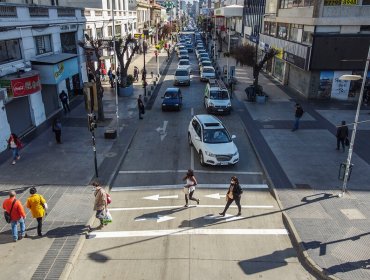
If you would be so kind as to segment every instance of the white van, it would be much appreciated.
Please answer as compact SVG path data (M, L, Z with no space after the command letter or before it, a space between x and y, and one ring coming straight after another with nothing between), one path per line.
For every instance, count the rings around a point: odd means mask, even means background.
M210 79L205 89L204 98L204 103L207 113L221 114L222 113L230 114L232 108L231 103L229 92L224 84L221 80Z

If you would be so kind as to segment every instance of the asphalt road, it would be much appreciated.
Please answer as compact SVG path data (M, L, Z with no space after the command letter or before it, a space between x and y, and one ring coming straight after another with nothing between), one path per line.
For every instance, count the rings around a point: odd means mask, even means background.
M163 280L184 279L276 279L282 274L284 279L314 279L300 264L282 221L280 209L268 190L261 167L250 144L242 122L236 111L220 118L231 133L237 136L235 142L240 152L240 162L232 167L200 167L199 158L187 142L187 128L192 115L204 113L203 96L205 84L200 82L198 71L193 71L191 87L182 87L184 106L180 112L161 112L161 98L167 87L173 86L173 75L177 62L176 58L172 64L152 109L146 113L133 140L116 177L112 190L113 203L110 207L114 222L100 231L92 231L86 240L70 275L70 279L159 279ZM236 217L237 210L233 204L224 218L218 215L224 208L226 187L232 175L237 175L244 188L242 216ZM182 178L188 168L194 169L199 185L194 195L200 199L200 205L184 208L184 195L182 191ZM191 55L192 65L197 65L195 55Z

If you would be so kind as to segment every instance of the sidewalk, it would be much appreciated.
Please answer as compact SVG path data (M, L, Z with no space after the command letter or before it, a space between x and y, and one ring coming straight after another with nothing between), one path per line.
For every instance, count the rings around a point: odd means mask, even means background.
M352 159L354 166L348 186L349 192L342 198L338 198L343 181L338 180L339 164L347 159L348 147L345 153L336 150L336 127L343 119L348 123L353 123L357 104L332 101L315 101L307 100L261 73L260 83L269 96L266 104L248 103L244 89L253 82L251 68L238 66L236 70L237 83L233 103L235 111L239 111L253 145L266 173L274 195L277 199L282 210L283 218L304 263L324 279L370 279L370 272L367 268L370 257L370 192L370 181L368 175L370 168L370 148L368 144L370 137L370 123L359 124L356 137L354 153ZM294 117L294 106L296 102L301 103L305 111L299 130L292 132ZM365 106L360 114L360 120L369 119L368 110ZM226 59L220 54L218 61L221 67L226 64ZM235 65L235 59L229 58L230 65Z
M38 193L42 194L46 198L49 209L43 224L44 238L38 238L36 232L36 224L29 211L25 208L27 215L26 224L27 232L30 237L13 243L9 225L5 223L4 219L0 219L0 241L1 247L0 268L2 272L1 278L8 279L64 279L72 265L71 259L78 253L78 249L85 238L86 226L90 224L90 219L94 214L92 210L93 202L92 188L89 184L94 176L94 160L91 135L87 128L87 118L82 95L77 100L78 105L67 115L62 118L62 145L57 145L50 127L43 131L38 129L35 136L20 152L21 158L16 165L11 165L11 154L8 150L0 156L6 159L0 162L0 194L1 202L8 197L8 191L12 189L16 190L18 199L25 203L29 193L30 185L36 185ZM137 96L143 93L141 83L135 83L134 95L127 97L118 97L119 119L118 139L114 140L104 139L104 132L107 127L117 127L115 98L114 91L109 87L105 87L103 102L106 120L99 124L95 132L99 180L102 185L109 185L113 179L112 174L119 164L139 124L137 109ZM155 64L154 52L151 48L146 56L148 74ZM133 71L133 65L143 65L143 55L136 55L130 67L129 73ZM159 58L161 63L165 63L167 54L161 53Z

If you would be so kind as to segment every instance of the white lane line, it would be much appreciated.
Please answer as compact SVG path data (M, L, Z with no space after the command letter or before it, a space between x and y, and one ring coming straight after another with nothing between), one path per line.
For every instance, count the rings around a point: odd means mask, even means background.
M142 191L143 189L148 190L154 190L175 189L179 189L179 191L183 191L184 184L175 184L171 185L167 185L147 186L138 186L118 187L114 187L110 190L114 192L117 191L127 191L140 190ZM229 184L199 184L198 183L197 188L219 189L223 189L227 190L229 186ZM267 184L241 184L242 189L265 189L267 190L269 188Z
M194 116L194 108L191 108L191 116Z
M219 229L185 228L180 229L166 230L155 230L133 231L122 231L100 232L93 232L88 235L87 239L94 238L116 238L139 237L167 236L171 235L173 236L186 235L287 235L288 233L286 229Z
M193 171L194 169L194 148L192 147L190 147L191 152L190 159L190 167Z
M147 210L152 210L169 209L173 209L184 208L184 206L182 205L173 205L169 206L157 206L139 207L135 207L109 208L109 211L128 211ZM247 209L271 209L275 207L271 205L270 205L242 205L242 208ZM194 206L192 205L189 207L194 208L223 208L225 207L224 203L223 205L198 205ZM237 208L237 206L231 204L230 208Z
M144 174L163 173L185 173L188 171L184 169L185 170L123 170L119 171L119 174ZM262 172L248 171L222 171L202 170L195 170L193 169L195 173L200 173L221 174L229 174L250 175L260 175L264 174ZM192 158L193 158L192 162L194 162L194 155L192 153ZM192 164L194 167L194 163Z

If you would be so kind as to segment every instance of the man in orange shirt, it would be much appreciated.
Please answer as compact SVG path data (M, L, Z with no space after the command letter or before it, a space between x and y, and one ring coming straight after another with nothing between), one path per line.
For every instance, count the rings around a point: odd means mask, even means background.
M17 226L19 221L20 227L20 232L19 239L21 239L26 236L25 235L25 219L26 215L23 207L20 201L16 199L16 195L15 191L10 191L9 194L9 198L4 201L3 204L3 209L9 213L10 213L11 221L11 228L14 242L18 241L18 230ZM13 208L12 207L13 204Z

